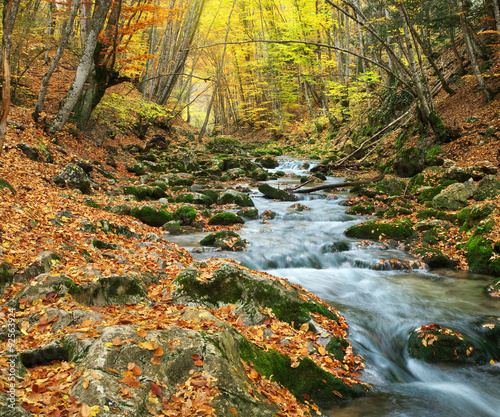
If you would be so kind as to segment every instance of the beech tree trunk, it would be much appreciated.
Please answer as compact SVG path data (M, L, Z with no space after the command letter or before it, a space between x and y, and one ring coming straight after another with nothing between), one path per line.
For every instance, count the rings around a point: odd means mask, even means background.
M19 10L20 0L3 0L3 6L2 27L3 31L2 38L2 44L0 52L0 72L1 94L0 121L0 155L2 151L6 135L7 119L10 108L10 94L11 76L10 55L12 43L12 34L18 10Z
M38 99L32 116L35 121L38 121L40 113L42 112L47 90L50 79L57 66L67 44L73 30L73 24L79 8L80 2L79 0L73 0L71 12L67 20L66 20L59 45L55 55L50 64L42 80L39 91Z
M104 25L112 0L101 0L93 14L92 19L86 41L73 82L64 99L55 118L50 122L49 129L51 133L59 132L63 128L75 106L81 96L86 81L94 66L94 55L98 40L98 36Z

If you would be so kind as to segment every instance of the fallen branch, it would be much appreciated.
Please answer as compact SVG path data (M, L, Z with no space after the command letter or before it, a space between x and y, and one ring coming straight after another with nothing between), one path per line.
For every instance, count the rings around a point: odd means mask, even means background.
M15 127L20 130L25 130L27 126L23 124L14 121L8 120L7 121L7 125L10 125Z
M385 177L385 173L381 173L375 177L363 180L333 184L322 185L320 186L294 191L292 192L299 193L308 193L328 189L332 189L345 187L349 187L358 185L367 184L373 182L377 182L381 180Z

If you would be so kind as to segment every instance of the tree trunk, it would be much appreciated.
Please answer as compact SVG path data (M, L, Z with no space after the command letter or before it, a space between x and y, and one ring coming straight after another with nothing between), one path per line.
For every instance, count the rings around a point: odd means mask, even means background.
M499 0L491 0L491 2L495 19L495 27L497 32L497 36L499 39L500 41L500 7Z
M0 52L0 60L1 70L0 74L1 92L0 123L0 155L2 151L6 135L7 119L10 108L10 91L11 77L10 54L12 43L12 34L18 10L19 10L20 0L3 0L3 10L2 21L3 25L2 42L2 46Z
M71 12L65 23L60 42L58 48L54 57L42 80L39 91L38 99L32 116L35 122L38 121L40 113L42 112L47 90L50 79L57 66L71 35L75 18L78 12L79 4L80 4L79 0L73 0Z
M74 79L72 84L61 104L56 116L50 123L49 130L52 134L58 132L63 128L81 95L86 81L93 68L94 63L93 59L98 40L98 36L104 25L112 0L101 0L98 5L93 15L86 41Z
M472 36L467 26L466 15L465 17L466 11L464 4L462 0L457 0L458 5L460 13L460 20L462 28L467 50L471 61L471 65L479 86L483 93L487 101L491 100L493 97L493 92L487 85L481 73L474 49Z

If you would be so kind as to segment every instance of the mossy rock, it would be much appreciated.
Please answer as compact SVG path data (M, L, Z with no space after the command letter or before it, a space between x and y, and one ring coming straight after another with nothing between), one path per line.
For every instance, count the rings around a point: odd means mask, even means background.
M227 154L231 154L236 152L240 146L240 142L236 139L232 137L216 137L209 141L205 146L209 151L216 153Z
M245 339L241 339L239 346L241 359L252 363L257 371L285 387L301 402L308 398L320 407L328 408L368 393L368 389L361 385L347 383L325 371L308 358L301 359L298 366L293 369L289 358L272 349L264 350L251 343ZM339 394L332 396L332 391Z
M190 225L195 221L197 214L196 210L193 207L189 206L182 206L176 210L173 216L175 220L179 221L181 225Z
M168 180L169 187L170 186L190 186L194 184L195 178L193 177L173 177Z
M238 304L246 315L244 320L253 320L266 319L260 311L262 307L271 309L278 319L291 324L298 328L303 324L311 321L311 313L319 313L331 320L338 321L338 317L322 304L316 301L306 302L300 298L299 291L291 287L287 287L280 282L251 274L230 263L223 263L213 274L212 278L208 279L206 283L197 279L201 272L194 267L190 267L181 272L176 279L176 284L183 285L180 293L194 299L198 303L212 307L216 306L220 303L231 303ZM315 331L314 325L309 328Z
M261 184L258 188L259 192L261 192L264 196L266 198L282 201L296 201L299 199L296 195L286 191L277 189L273 187L268 184Z
M198 192L209 197L212 204L218 203L217 202L218 198L220 193L221 192L213 189L202 189Z
M425 153L423 149L419 148L411 148L400 151L393 163L393 167L399 176L404 177L412 177L417 174L421 172L425 167Z
M496 208L496 204L488 204L481 207L476 205L462 209L457 215L458 224L462 224L460 231L466 231L470 230L478 225L482 220L487 219Z
M409 356L429 362L487 363L490 359L487 347L481 340L476 340L466 335L460 333L440 326L436 324L432 324L427 326L423 326L411 332L408 343Z
M220 232L213 233L207 236L200 241L200 245L205 246L218 247L222 250L229 251L241 251L246 248L247 244L236 232L230 231L218 231Z
M208 196L203 194L197 193L183 193L179 195L175 198L175 202L180 203L187 203L200 205L204 205L208 206L212 204L212 199Z
M164 210L160 209L159 210L154 207L150 206L143 206L141 207L136 207L131 210L130 215L138 219L144 223L151 226L155 227L159 227L172 220L173 220L172 215Z
M484 222L479 224L477 229L470 237L466 243L462 246L471 272L481 273L495 275L500 275L500 259L491 260L490 258L494 255L500 255L500 245L489 239L482 237L483 233L490 232L493 226L493 222Z
M417 220L418 219L426 219L433 218L447 221L451 223L456 223L457 221L457 215L448 213L434 209L426 209L421 211L416 215Z
M0 264L0 288L1 288L6 285L10 285L12 281L13 277L16 272L16 270L12 268L11 268L10 264L4 261Z
M339 252L349 251L351 249L351 245L347 242L343 242L339 241L341 242L335 242L327 244L322 246L322 250L321 248L322 253Z
M423 262L433 269L436 268L454 268L458 264L458 260L451 259L444 255L440 250L432 248L418 248L414 253L422 258Z
M473 181L471 180L464 183L459 183L448 186L432 199L432 206L437 209L442 209L448 211L457 210L468 205L469 204L468 200L472 198L477 191L477 187Z
M399 220L393 223L388 223L373 221L366 222L359 225L352 226L345 231L345 235L349 237L363 239L381 240L382 239L391 239L399 241L403 241L409 239L415 232L411 222L408 220Z
M98 209L103 209L99 204L92 199L90 198L88 198L84 200L84 204L90 207Z
M179 223L179 222L173 220L166 223L162 226L162 229L169 233L171 235L179 235L183 233L183 230Z
M110 249L114 250L119 248L120 247L119 245L108 242L103 241L98 239L93 239L92 242L92 244L95 248L100 249Z
M236 204L241 207L254 207L254 203L250 197L246 194L238 192L234 190L227 190L218 196L217 203L221 205L230 204Z
M129 186L123 186L123 193L126 195L133 195L136 199L138 201L143 201L147 199L148 199L149 195L147 188L143 187Z
M447 186L457 182L455 181L449 181L449 183L448 180L441 184L433 187L429 187L422 189L417 197L417 201L422 204L423 203L428 201L432 201L435 196L436 196L444 190L445 190Z
M209 219L208 224L211 225L227 225L242 224L245 222L244 221L241 217L236 214L229 212L225 212L217 214Z
M237 212L237 215L246 218L250 220L256 220L259 218L259 214L258 209L254 208L243 208Z
M81 226L82 230L86 233L95 233L99 230L102 230L105 234L111 233L128 238L133 237L139 237L140 235L131 231L127 226L115 224L103 219L99 219L94 222L82 221Z
M375 186L376 190L382 193L386 194L390 196L397 196L402 195L406 187L406 182L402 180L394 179L384 179L376 183Z
M500 181L493 175L488 175L480 181L476 194L474 196L475 201L481 201L495 198L498 194L500 190Z
M265 170L261 168L260 168L253 170L251 173L251 178L257 181L267 181L269 176L268 172Z
M127 171L136 175L136 176L140 176L146 174L146 169L144 165L140 163L135 163L137 164L131 164L126 166Z
M263 156L256 159L256 162L260 164L263 168L271 169L275 168L279 166L279 163L275 157L271 155L265 155L267 156Z
M373 203L371 202L363 202L359 204L349 207L346 212L347 214L362 215L369 215L374 213L375 212L375 208Z

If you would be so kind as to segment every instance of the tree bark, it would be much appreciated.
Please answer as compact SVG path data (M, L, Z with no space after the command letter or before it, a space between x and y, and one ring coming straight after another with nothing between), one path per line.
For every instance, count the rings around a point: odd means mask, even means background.
M50 123L49 128L49 132L56 133L60 131L68 120L76 104L81 96L85 83L89 75L93 68L94 63L93 59L98 40L98 36L104 25L112 0L101 0L98 5L93 15L86 41L73 82L65 97L55 118Z
M1 70L0 74L1 90L0 124L0 155L2 152L5 140L7 125L7 119L10 108L10 93L11 77L10 54L12 43L12 34L16 18L19 8L20 0L3 0L3 10L2 21L3 25L2 42L0 53L0 60Z

